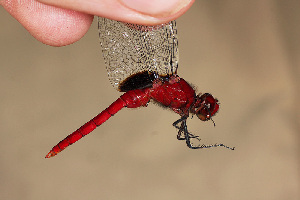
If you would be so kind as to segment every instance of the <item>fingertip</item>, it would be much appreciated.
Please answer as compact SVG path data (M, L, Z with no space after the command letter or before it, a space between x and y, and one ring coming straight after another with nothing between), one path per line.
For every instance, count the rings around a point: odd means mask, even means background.
M20 4L18 0L4 0L1 5L17 20L27 29L29 33L39 41L45 44L53 46L63 46L74 43L84 36L88 30L93 20L93 15L84 14L79 12L55 7L43 4L33 0L24 0Z
M151 25L160 24L173 20L177 18L183 14L191 7L195 0L150 0L152 1L146 0L60 0L62 1L54 0L37 0L40 2L47 4L82 12L115 20L131 23L147 25Z
M76 11L67 10L63 9L59 10L55 9L56 10L52 10L52 16L50 20L48 17L49 15L46 14L40 18L38 24L27 24L27 27L24 26L32 35L34 37L41 42L48 45L55 46L63 46L71 44L79 40L86 34L90 27L92 23L94 16L81 13Z
M153 0L149 1L145 0L119 0L124 6L143 14L159 18L163 18L175 14L188 5L193 1L191 0L163 0L165 1L157 0Z

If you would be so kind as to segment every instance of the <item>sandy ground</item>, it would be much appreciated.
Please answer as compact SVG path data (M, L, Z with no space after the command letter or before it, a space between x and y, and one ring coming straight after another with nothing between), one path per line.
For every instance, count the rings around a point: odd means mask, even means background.
M180 64L179 75L195 85L199 92L210 92L220 100L221 108L215 119L216 127L210 122L201 122L195 118L189 121L189 129L195 134L200 135L204 144L221 143L236 147L235 151L219 148L199 150L188 149L185 143L176 139L176 131L171 125L179 116L154 105L139 109L124 109L101 127L54 158L44 159L45 154L59 141L104 109L121 94L113 89L108 81L98 39L96 19L87 35L77 43L66 47L57 48L44 45L35 40L22 26L1 8L0 15L0 94L0 180L0 199L10 200L87 199L123 200L144 199L164 199L180 200L184 199L263 200L300 199L299 184L299 141L300 41L300 1L247 1L199 1L182 17L178 19L180 54Z

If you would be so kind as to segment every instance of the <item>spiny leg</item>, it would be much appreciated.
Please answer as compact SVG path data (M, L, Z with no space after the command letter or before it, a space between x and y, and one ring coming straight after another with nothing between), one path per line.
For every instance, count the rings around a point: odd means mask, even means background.
M184 124L182 121L180 127L178 127L179 130L177 135L177 139L180 140L185 140L185 137L181 135L185 135L183 134L184 130Z
M199 141L200 141L199 136L196 136L188 132L186 123L187 117L186 118L185 116L181 118L173 123L173 126L179 130L177 135L177 139L180 140L186 140L187 146L190 148L194 148L194 145L193 147L190 141L191 138L195 138ZM181 123L179 127L178 124L180 123Z
M173 123L173 126L179 130L178 132L177 139L180 140L186 140L186 143L189 148L194 149L210 148L213 147L219 147L221 146L234 151L235 147L230 147L223 144L215 144L207 145L203 144L198 146L193 146L190 140L192 138L196 138L199 142L201 139L197 138L200 136L196 136L188 132L187 128L187 124L186 123L187 117L183 117ZM180 123L181 123L179 127L178 124ZM184 135L184 137L181 136Z
M196 138L199 142L200 140L198 137L200 136L195 136L189 133L187 129L186 120L184 121L183 122L184 126L183 124L184 131L183 131L184 133L187 146L192 149L197 149L200 147L196 146L193 146L190 140L192 138Z
M185 127L186 125L187 116L186 118L185 116L181 118L173 123L172 125L179 130L177 135L177 139L180 140L186 140L185 131L186 129L187 131L187 126L185 129L184 125ZM190 133L189 134L189 138L195 138L199 140L199 141L201 140L197 138L200 136L196 136ZM178 124L181 123L180 127L176 124ZM184 135L183 137L181 136Z
M186 138L182 137L181 138L183 131L183 121L187 119L186 117L183 117L179 119L172 124L173 126L179 130L177 135L177 139L179 140L183 140ZM181 123L179 127L178 124L180 123Z
M186 121L184 121L184 125L185 123L184 127L185 131L184 130L186 141L187 146L192 149L200 149L204 148L219 147L221 146L231 150L234 150L235 148L236 147L231 148L233 147L229 147L223 144L215 144L207 145L203 144L198 146L193 146L190 141L190 137L191 139L190 135L193 135L189 133L187 129ZM196 138L200 141L201 139Z

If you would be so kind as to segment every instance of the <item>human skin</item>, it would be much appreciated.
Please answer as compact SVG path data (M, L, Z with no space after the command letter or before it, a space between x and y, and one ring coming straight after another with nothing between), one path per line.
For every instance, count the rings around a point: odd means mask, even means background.
M195 0L150 0L66 0L0 0L0 5L18 21L19 21L30 34L42 43L53 46L63 46L71 44L77 41L85 35L92 23L94 15L122 21L132 23L148 25L161 24L175 19L182 15L190 8L194 1Z

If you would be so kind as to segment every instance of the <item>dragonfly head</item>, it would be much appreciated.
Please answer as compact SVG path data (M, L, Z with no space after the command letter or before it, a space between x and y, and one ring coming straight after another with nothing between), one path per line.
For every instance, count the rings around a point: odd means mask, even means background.
M207 93L203 94L198 94L195 99L195 102L193 107L192 112L197 115L198 118L203 121L206 121L211 119L211 117L215 115L219 108L219 104L217 99L212 96L211 94Z

